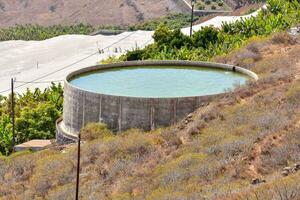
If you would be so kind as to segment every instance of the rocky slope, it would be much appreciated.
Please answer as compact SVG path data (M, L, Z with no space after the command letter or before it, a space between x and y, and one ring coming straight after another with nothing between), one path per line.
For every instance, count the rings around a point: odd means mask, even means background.
M141 21L145 19L161 17L163 15L169 12L181 12L181 9L176 2L176 0L98 0L75 0L0 0L0 27L5 27L17 24L33 24L48 25L61 24L88 23L94 25L119 25L132 24Z

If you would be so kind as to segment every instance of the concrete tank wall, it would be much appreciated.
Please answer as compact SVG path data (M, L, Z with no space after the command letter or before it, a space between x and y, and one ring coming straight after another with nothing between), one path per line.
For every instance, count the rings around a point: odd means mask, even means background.
M65 135L69 138L75 138L82 127L91 122L104 122L115 132L123 131L132 128L138 128L146 130L152 130L156 128L168 126L182 120L188 114L192 112L199 107L207 104L214 99L222 94L203 96L188 97L166 98L149 98L131 97L106 95L83 90L70 84L69 80L83 73L104 69L117 67L136 66L194 66L216 68L220 68L226 70L235 71L246 74L254 79L258 79L257 75L250 71L235 66L223 64L202 62L180 61L137 61L133 62L128 62L113 64L93 66L76 71L67 76L64 85L64 102L63 121L59 121L58 128L57 138L64 138L60 135Z

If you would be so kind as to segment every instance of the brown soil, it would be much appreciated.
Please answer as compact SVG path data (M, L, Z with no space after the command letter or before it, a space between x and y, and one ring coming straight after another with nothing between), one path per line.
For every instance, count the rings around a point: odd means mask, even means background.
M181 12L182 10L174 0L104 0L92 0L88 1L82 0L6 0L0 0L0 27L12 26L16 24L24 25L25 24L32 24L47 25L63 24L63 25L79 23L88 23L94 25L124 25L131 24L148 19L160 17L170 12Z

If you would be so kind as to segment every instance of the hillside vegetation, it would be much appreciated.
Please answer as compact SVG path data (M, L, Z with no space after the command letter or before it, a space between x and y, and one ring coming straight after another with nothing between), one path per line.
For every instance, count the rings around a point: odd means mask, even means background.
M55 121L61 116L63 107L63 89L61 85L52 83L52 86L42 91L38 89L34 91L27 90L24 94L19 95L15 95L15 116L16 120L15 127L15 145L20 144L29 140L36 139L55 139ZM8 97L2 97L0 94L0 155L9 155L12 151L12 143L13 135L12 131L11 110L11 95Z
M172 29L178 29L190 25L190 14L175 13L171 13L164 16L156 19L146 20L144 22L136 23L135 25L111 26L93 26L89 24L65 25L42 26L40 25L18 25L6 28L0 28L0 41L17 40L26 40L24 41L33 40L43 40L51 38L62 35L72 34L89 35L97 31L102 30L109 30L112 34L116 31L124 31L147 30L154 30L161 24L165 25ZM195 21L199 19L198 17L195 17Z
M194 32L193 36L189 37L185 35L178 29L173 31L165 25L161 25L156 31L153 38L156 42L143 49L137 49L121 57L120 60L141 60L150 59L159 60L163 59L194 60L208 60L217 55L223 55L234 49L239 47L250 38L254 36L267 36L274 32L278 31L285 30L295 24L299 23L300 19L299 5L298 1L269 0L268 3L269 7L268 11L261 11L258 16L243 20L230 24L224 23L221 30L211 27L205 27L198 31Z
M207 60L237 65L256 72L261 78L257 81L250 81L245 85L237 85L235 90L207 105L200 107L180 122L173 126L148 132L134 129L115 135L102 124L90 124L82 130L83 143L81 152L80 199L142 199L156 200L175 199L186 199L197 200L201 199L260 200L300 200L300 171L296 167L282 174L282 169L300 163L300 36L292 36L286 33L286 29L300 22L299 1L268 0L269 10L254 18L233 24L225 24L220 31L210 27L202 29L191 38L186 37L177 30L173 31L162 25L154 34L155 43L143 49L129 52L120 60L149 59L182 59ZM74 199L76 170L76 144L65 147L58 146L36 153L29 152L15 153L7 157L0 157L0 199Z
M300 153L300 103L300 62L299 55L300 47L299 38L292 38L285 33L279 33L263 39L252 39L242 48L226 56L214 58L218 61L239 65L257 72L261 80L237 88L225 97L219 99L207 106L201 107L186 119L172 127L148 132L143 132L139 130L131 130L115 136L101 124L91 124L82 130L84 143L82 149L80 193L80 199L196 199L290 199L299 199L299 190L300 172L284 177L280 174L283 167L292 166L299 161ZM0 158L0 199L74 199L76 162L76 146L70 146L62 151L59 147L36 153L18 153L6 158ZM256 178L267 181L265 183L251 185L252 178ZM257 55L258 59L251 59L247 55Z

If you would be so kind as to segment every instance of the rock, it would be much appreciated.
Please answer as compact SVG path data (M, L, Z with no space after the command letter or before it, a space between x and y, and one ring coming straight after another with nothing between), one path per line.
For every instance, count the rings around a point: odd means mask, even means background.
M265 183L266 181L266 180L258 178L254 178L253 180L252 178L251 184L254 185L262 183Z
M289 172L287 171L283 171L280 173L284 176L288 176L289 174Z
M296 165L295 163L293 167L286 167L282 169L284 170L280 173L284 176L288 176L289 174L296 173L299 169L300 171L300 165L298 162Z
M300 163L298 163L294 165L294 169L297 171L300 170Z
M288 32L290 35L295 36L299 35L300 31L300 27L293 27L289 29Z
M292 169L292 167L285 167L284 166L283 171L291 171Z
M191 113L185 118L189 119L187 118L192 118L193 116L193 114Z

